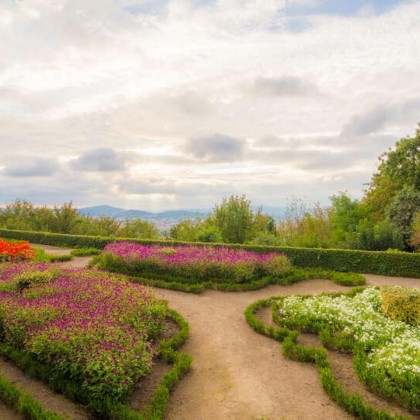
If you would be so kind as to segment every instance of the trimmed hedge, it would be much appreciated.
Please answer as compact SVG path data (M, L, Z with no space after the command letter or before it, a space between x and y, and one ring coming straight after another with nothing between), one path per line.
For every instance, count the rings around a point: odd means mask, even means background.
M78 248L96 248L103 249L106 244L117 241L130 241L147 245L156 244L168 246L194 245L199 246L223 246L233 248L240 248L260 253L277 252L284 253L295 267L312 267L338 271L350 271L358 273L365 273L420 278L420 254L413 254L401 252L368 251L354 250L286 247L270 246L260 246L233 244L192 243L176 241L162 241L142 239L118 238L61 234L31 231L24 231L0 229L0 237L11 239L20 239L42 244Z
M48 411L28 393L23 391L12 382L8 380L0 373L0 400L7 405L22 415L24 419L49 420L63 420L63 417L57 413L52 411Z

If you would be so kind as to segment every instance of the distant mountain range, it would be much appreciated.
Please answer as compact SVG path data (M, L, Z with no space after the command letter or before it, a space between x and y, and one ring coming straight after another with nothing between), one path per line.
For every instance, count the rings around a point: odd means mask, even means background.
M128 210L105 205L101 205L99 206L86 207L78 210L79 214L84 215L89 215L93 217L97 217L106 216L118 219L134 219L138 218L155 220L168 219L173 219L178 220L195 218L196 216L205 217L209 211L203 210L174 210L159 212L151 212L133 209Z
M78 210L79 214L84 215L89 215L93 217L97 217L106 216L118 219L134 219L139 218L151 220L175 220L192 219L198 216L205 218L211 210L202 209L200 210L189 209L171 210L160 212L150 212L141 210L133 209L128 210L107 205L101 205L97 206L87 207ZM263 212L277 218L283 218L285 213L285 208L281 207L263 207ZM257 206L253 209L256 210Z

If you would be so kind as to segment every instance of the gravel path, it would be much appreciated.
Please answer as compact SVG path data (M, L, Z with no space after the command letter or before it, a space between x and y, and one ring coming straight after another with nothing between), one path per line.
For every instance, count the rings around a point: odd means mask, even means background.
M167 414L167 420L226 419L285 419L289 420L298 419L347 419L352 418L325 394L321 387L317 371L314 366L285 359L280 352L280 345L273 340L257 334L247 325L243 314L247 306L256 300L273 296L299 294L308 294L349 290L326 280L311 280L297 283L291 286L271 286L257 291L229 293L209 290L200 295L157 289L153 289L156 294L168 300L171 307L180 312L190 324L190 338L182 350L193 356L192 371L178 384L171 397ZM420 279L394 278L381 276L367 275L368 284L374 285L397 284L413 287L419 287ZM85 265L86 259L76 258L71 266ZM48 252L66 253L49 247L41 246Z

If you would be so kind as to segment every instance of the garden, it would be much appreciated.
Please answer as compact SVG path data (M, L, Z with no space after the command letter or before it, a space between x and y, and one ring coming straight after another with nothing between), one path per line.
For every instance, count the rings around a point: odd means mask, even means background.
M234 418L292 418L310 412L314 418L345 418L345 411L352 416L369 419L414 418L419 414L420 376L420 290L412 287L372 287L379 279L360 274L294 266L286 255L280 252L257 252L245 248L162 244L143 244L131 241L118 241L106 245L102 251L98 248L66 250L51 257L50 251L34 248L26 242L0 240L0 352L5 363L15 366L82 407L85 417L126 419L169 418L203 418L210 412L218 412L221 419L236 413ZM51 407L48 401L36 398L0 372L0 400L27 418L79 418ZM335 363L342 363L345 356L354 375L353 381L360 381L360 393L354 393L337 373ZM180 313L186 314L194 330L193 341L187 344L188 351L194 358L194 373L179 381L188 372L192 357L177 350L187 341L188 325ZM316 399L300 400L296 408L287 408L281 400L288 394L291 399L306 392L317 395ZM283 358L313 363L320 376L309 381L309 365L284 366ZM247 305L245 319L255 331L275 340L262 341L243 321L242 314ZM141 403L133 401L141 390ZM416 279L406 279L406 283L415 285ZM235 384L237 375L241 376L240 387ZM333 405L323 400L328 396L334 401ZM231 401L227 412L223 400ZM80 268L88 260L89 268ZM202 396L198 389L208 389ZM274 354L266 358L267 349Z

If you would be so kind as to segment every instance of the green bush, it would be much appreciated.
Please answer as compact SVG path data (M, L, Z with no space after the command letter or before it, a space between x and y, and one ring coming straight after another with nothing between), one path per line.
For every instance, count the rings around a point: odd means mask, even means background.
M77 248L79 249L75 249L70 252L70 255L77 257L92 256L99 255L101 252L101 250L97 248Z
M223 244L194 243L171 241L141 240L137 239L74 235L0 229L0 237L6 238L27 240L33 243L39 243L56 246L92 248L102 249L109 243L117 241L129 241L148 245L155 244L171 246L185 245L206 246L227 246L231 248L240 248L260 253L280 252L287 256L293 265L299 267L310 267L345 272L365 273L420 278L420 254L414 254L402 252L394 253L379 251L368 251L337 249L303 248L291 247L246 245L234 244L227 245Z
M381 289L381 308L385 315L394 320L408 323L412 325L420 325L420 289L412 289L399 286L393 286L391 287L385 287Z

